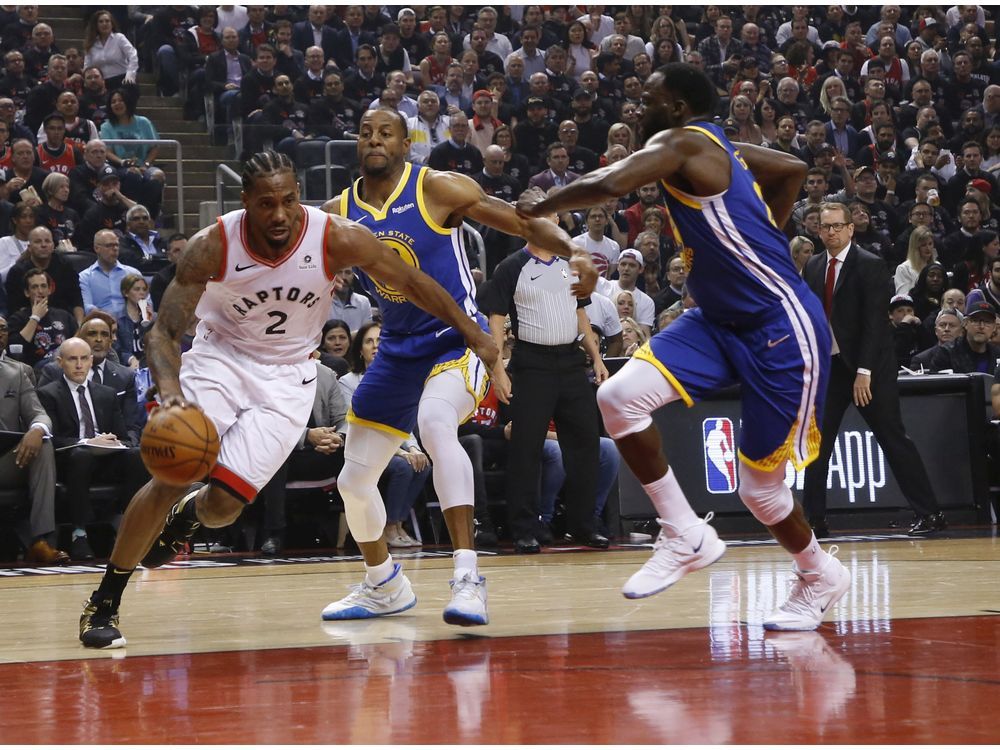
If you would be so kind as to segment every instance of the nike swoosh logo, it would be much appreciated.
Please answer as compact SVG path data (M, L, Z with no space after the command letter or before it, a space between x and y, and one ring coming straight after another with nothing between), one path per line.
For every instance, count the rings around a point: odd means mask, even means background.
M704 541L704 533L703 536L698 545L698 546L693 548L693 553L697 554L699 552L703 545Z
M307 385L313 382L317 379L317 376L315 376L311 379L307 379L309 380L303 379L302 381L302 385Z
M537 276L530 277L531 282L532 281L536 280L541 277L541 274Z
M439 337L448 331L452 329L452 327L450 326L446 328L439 331L435 333L435 337Z
M240 267L242 266L237 265L235 266L235 270L236 272L240 272L252 268L257 267L258 264L252 264L245 266Z
M778 339L773 341L769 340L767 344L767 348L773 348L778 345L790 338L790 333Z

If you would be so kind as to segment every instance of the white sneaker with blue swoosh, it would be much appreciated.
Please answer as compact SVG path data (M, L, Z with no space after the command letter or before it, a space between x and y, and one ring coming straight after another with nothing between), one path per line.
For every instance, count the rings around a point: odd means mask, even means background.
M680 531L661 519L656 519L662 529L654 545L652 557L623 586L622 592L625 597L631 599L645 598L663 591L676 583L687 574L708 566L717 561L725 553L726 545L708 523L715 515L710 512L700 522Z
M792 567L797 579L786 602L776 609L763 623L764 629L778 631L807 631L816 629L830 610L844 595L850 587L851 575L844 565L835 557L838 547L833 545L829 551L829 558L819 571L801 571L796 567Z
M396 614L412 608L416 603L416 598L409 580L402 572L401 565L397 563L390 577L376 586L372 586L366 579L360 584L353 587L352 592L342 599L327 606L322 613L322 619L328 621L367 619Z

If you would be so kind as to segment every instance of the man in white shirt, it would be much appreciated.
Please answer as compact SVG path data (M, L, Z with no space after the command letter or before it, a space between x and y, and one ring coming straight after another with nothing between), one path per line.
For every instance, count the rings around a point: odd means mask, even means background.
M398 98L398 102L395 107L405 118L417 117L418 113L417 101L406 95L407 84L405 74L401 71L391 71L386 77L386 89L394 92ZM372 100L368 109L376 109L383 106L381 96Z
M121 282L128 274L143 275L136 268L122 264L118 259L120 242L116 233L110 230L99 230L94 237L94 250L98 257L98 261L79 273L79 280L86 314L97 308L108 313L116 319L124 314L125 300L121 292Z
M596 291L615 302L619 291L629 291L633 294L635 312L634 316L636 321L645 330L647 337L651 334L654 318L655 305L651 297L644 292L635 287L644 266L642 255L637 250L629 248L621 252L618 262L618 280L614 281L598 277Z
M406 118L411 142L410 153L410 161L416 164L424 165L432 149L437 145L450 137L450 117L440 114L440 99L434 91L428 89L421 92L417 100L418 116Z
M494 7L486 6L480 9L477 18L477 26L485 31L487 36L487 50L499 56L501 60L505 60L513 50L511 43L506 36L495 32L498 15ZM470 34L466 34L463 40L463 49L471 49Z
M621 248L619 243L605 236L605 228L608 224L609 220L608 214L603 207L597 206L589 209L586 215L586 232L573 238L573 243L585 248L590 254L594 265L601 277L610 278L616 271Z

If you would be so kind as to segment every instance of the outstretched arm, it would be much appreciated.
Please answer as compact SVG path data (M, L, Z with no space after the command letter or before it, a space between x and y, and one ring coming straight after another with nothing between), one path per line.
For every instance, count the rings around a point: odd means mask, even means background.
M410 301L456 329L464 338L470 348L491 370L499 397L506 402L509 386L498 349L491 338L468 313L463 310L439 283L425 273L404 263L397 254L379 240L365 227L336 216L330 222L327 237L327 253L331 254L330 267L337 268L356 266L378 281L399 291Z
M513 206L499 199L487 195L477 183L466 176L449 172L430 172L425 178L425 185L432 197L433 204L443 206L449 211L448 222L460 221L461 217L466 217L509 234L522 237L530 244L570 259L571 268L576 272L578 279L571 288L575 296L585 298L592 293L598 279L589 254L584 249L571 242L569 235L554 222L544 218L536 218L519 214Z
M188 328L207 283L219 271L222 250L217 227L213 225L200 231L192 237L186 249L177 262L177 273L164 293L156 321L149 333L146 351L148 364L162 401L165 406L183 400L179 379L181 356L181 339Z

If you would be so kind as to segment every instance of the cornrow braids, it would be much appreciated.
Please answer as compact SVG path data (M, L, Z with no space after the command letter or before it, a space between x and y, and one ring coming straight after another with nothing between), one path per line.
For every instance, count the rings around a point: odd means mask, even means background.
M245 163L241 178L243 192L249 192L255 180L260 176L273 174L285 170L295 173L295 167L288 155L272 150L254 153Z

